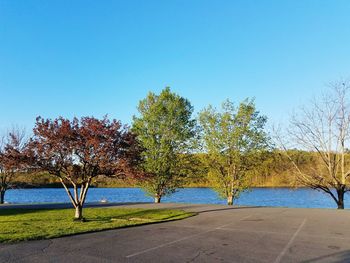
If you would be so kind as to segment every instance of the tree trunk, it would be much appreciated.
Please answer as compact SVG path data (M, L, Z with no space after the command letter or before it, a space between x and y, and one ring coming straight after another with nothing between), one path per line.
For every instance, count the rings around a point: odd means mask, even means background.
M77 205L75 208L75 220L82 220L83 218L82 213L82 209L83 209L81 205Z
M154 203L160 203L161 201L161 196L160 195L156 195L154 199Z
M0 204L4 204L5 190L1 190L0 193Z
M343 189L337 189L337 193L338 197L337 203L338 209L344 209L344 197L345 191L344 193Z
M231 195L232 196L228 196L227 199L227 204L229 205L233 205L233 196Z

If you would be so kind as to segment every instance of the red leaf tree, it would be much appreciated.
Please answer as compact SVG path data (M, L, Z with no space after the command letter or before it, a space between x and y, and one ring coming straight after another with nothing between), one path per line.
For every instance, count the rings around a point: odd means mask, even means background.
M8 189L16 187L14 182L14 178L16 174L22 172L25 168L25 162L23 153L26 145L26 141L25 130L14 127L11 131L6 134L0 141L0 204L4 203L5 194Z
M54 120L38 117L33 131L34 135L29 142L28 146L30 161L34 166L59 178L69 197L75 209L75 219L83 219L82 209L87 195L88 190L94 178L100 175L109 176L128 176L135 175L134 168L139 159L139 149L134 134L129 131L128 127L122 126L120 122L115 120L110 121L106 116L102 119L98 119L91 117L84 117L80 119L75 118L71 120L60 117Z

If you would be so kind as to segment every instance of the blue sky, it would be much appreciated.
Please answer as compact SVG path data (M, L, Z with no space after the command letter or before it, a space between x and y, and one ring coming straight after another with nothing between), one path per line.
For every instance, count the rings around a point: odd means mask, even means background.
M325 88L328 82L350 77L350 1L318 0L291 1L185 0L70 1L32 1L0 0L0 130L15 124L31 129L37 115L53 118L61 115L67 117L90 115L100 117L105 114L129 124L139 101L150 91L158 92L166 86L189 99L197 111L209 104L218 105L227 98L237 102L247 97L255 97L258 109L269 117L270 123L285 121L291 111Z

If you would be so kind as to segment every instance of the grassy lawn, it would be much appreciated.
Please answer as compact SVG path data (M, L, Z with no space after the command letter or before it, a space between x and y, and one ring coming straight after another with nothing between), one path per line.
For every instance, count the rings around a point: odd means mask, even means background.
M68 209L33 210L25 209L0 209L0 242L13 242L37 239L45 239L81 233L104 230L151 223L182 219L193 215L194 214L179 210L155 209L138 209L116 208L84 208L83 212L86 222L80 222L73 221L74 209Z

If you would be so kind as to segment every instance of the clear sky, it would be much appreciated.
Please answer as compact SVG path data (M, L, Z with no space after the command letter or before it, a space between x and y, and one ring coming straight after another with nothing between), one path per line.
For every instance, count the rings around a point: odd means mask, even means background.
M219 105L226 97L236 102L248 97L255 97L258 109L269 117L271 123L285 120L292 110L319 92L328 82L350 77L350 1L332 0L303 1L233 0L142 0L106 1L72 0L32 1L0 0L0 130L15 124L31 129L37 115L53 118L61 115L65 117L92 115L100 118L105 114L129 124L139 101L150 91L158 92L166 86L189 99L197 111L208 104Z

